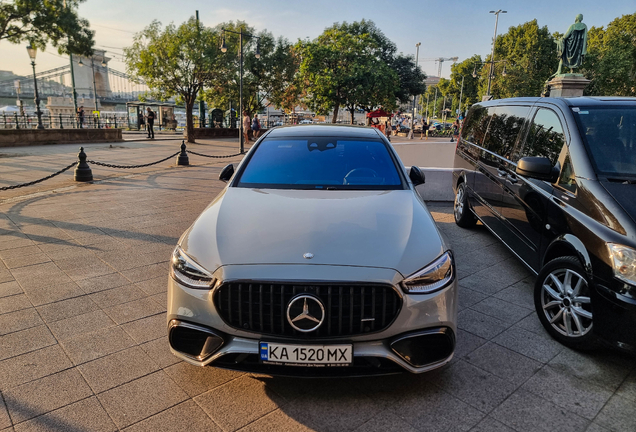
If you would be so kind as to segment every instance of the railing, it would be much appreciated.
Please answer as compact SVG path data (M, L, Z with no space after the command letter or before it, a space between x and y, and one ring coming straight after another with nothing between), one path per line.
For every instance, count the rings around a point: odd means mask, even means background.
M41 117L42 125L47 129L63 129L67 128L71 129L86 128L124 128L128 127L128 117L126 113L116 114L111 114L100 116L86 115L82 118L72 115L43 113ZM36 129L38 126L38 119L36 114L32 113L4 113L0 114L0 129Z

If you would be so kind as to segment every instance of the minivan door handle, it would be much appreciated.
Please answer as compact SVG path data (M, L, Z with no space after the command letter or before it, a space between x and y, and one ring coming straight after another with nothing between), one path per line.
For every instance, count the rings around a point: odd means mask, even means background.
M507 171L501 168L499 168L498 167L497 172L500 177L504 177L508 175Z

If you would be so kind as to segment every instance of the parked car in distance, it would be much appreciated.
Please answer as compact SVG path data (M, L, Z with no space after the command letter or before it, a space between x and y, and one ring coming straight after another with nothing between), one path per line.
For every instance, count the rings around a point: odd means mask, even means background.
M577 98L513 98L475 104L467 115L456 150L453 186L455 193L454 215L457 225L468 228L479 220L513 252L537 276L534 291L535 308L543 327L559 342L576 349L593 349L603 342L628 350L636 350L636 201L636 98L581 97Z
M457 283L453 253L442 238L433 219L414 187L425 182L423 173L415 166L407 173L388 140L376 128L326 125L309 125L270 129L255 143L236 170L232 164L225 167L219 177L228 184L181 237L174 252L169 278L167 319L170 348L175 355L192 364L276 375L319 376L343 376L384 374L405 371L420 373L442 366L451 360L455 345L457 306Z

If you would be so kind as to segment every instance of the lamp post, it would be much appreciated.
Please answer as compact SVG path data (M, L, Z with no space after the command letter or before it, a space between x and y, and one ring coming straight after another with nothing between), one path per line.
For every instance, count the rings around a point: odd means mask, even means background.
M38 124L37 129L44 129L41 118L42 114L40 107L40 100L38 92L36 75L35 70L35 61L37 50L34 46L28 45L27 50L28 54L31 60L31 64L33 69L34 85L34 99L36 106L36 112L38 120Z
M485 95L483 100L490 100L490 94L491 80L494 76L494 63L504 63L504 67L501 74L504 78L507 74L506 69L507 60L492 61L492 60L488 62L478 62L474 63L474 69L472 75L473 78L477 78L476 64L480 64L481 65L490 64L490 68L489 73L487 94Z
M460 97L458 109L458 118L461 114L462 115L461 105L462 101L463 93L464 80L465 76L462 76L462 81L460 93Z
M260 59L260 50L259 43L260 39L261 38L245 32L241 29L239 32L223 29L221 50L223 53L227 52L227 47L225 41L225 32L233 33L239 35L239 47L240 69L239 101L240 130L240 153L244 153L244 144L243 111L243 100L242 96L243 92L243 35L257 39L257 46L255 54L255 58Z
M409 132L410 139L413 139L413 131L415 112L415 104L417 95L413 95L412 113L411 117L410 134ZM416 67L418 66L419 48L421 46L421 42L419 42L415 45L416 47Z
M494 72L494 54L496 39L498 22L498 18L500 13L506 13L508 12L500 9L496 11L492 11L488 12L496 15L496 20L493 41L492 46L491 59L490 64L491 62L487 91L486 96L490 97L491 84L491 80Z
M433 114L433 118L435 118L436 114L436 104L438 89L438 88L436 85L435 91L434 108Z

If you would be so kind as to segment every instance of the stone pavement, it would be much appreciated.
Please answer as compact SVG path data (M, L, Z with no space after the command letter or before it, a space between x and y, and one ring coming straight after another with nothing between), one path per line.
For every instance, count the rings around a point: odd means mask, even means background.
M226 160L204 161L192 158L193 167L174 167L174 161L131 172L94 170L98 183L77 185L66 175L42 184L37 194L32 186L0 199L0 431L164 431L185 430L226 431L346 431L636 431L636 371L634 359L612 351L580 355L554 342L542 329L532 307L533 276L482 226L467 231L454 225L450 204L430 204L429 209L456 252L459 281L459 329L456 356L449 366L427 374L353 379L292 379L263 377L211 368L197 368L180 361L168 351L165 320L168 259L179 236L225 185L216 179ZM0 180L37 177L29 167L41 160L40 170L47 171L77 149L47 148L25 149L25 154L0 159ZM171 153L177 142L128 143L113 149L104 144L88 147L89 157L107 162L142 163ZM234 142L201 143L194 151L221 154L234 153ZM3 155L19 149L5 149Z

